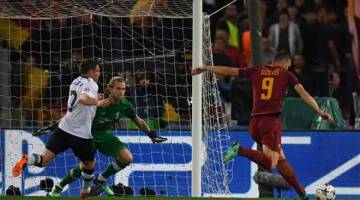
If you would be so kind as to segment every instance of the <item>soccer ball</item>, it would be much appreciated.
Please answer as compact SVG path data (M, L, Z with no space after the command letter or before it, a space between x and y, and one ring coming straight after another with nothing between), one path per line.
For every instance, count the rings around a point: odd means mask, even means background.
M316 199L319 200L334 200L336 196L335 189L336 188L327 183L323 185L322 185L316 189Z

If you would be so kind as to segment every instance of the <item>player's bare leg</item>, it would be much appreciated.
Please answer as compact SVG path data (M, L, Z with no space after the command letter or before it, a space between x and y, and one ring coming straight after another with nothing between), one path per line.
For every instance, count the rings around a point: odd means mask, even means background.
M271 170L275 169L279 160L280 154L277 152L271 149L265 145L262 145L262 151L265 155L271 159L271 165L270 170Z
M123 169L132 163L133 159L131 152L126 148L122 150L121 150L116 157L116 161L111 163L104 172L100 174L98 178L101 180L105 180L112 175L116 174L119 171Z
M37 154L32 154L29 156L25 154L21 158L14 166L12 172L14 177L16 177L20 175L25 167L28 166L34 166L43 167L47 166L50 161L55 157L55 154L49 150L47 148L41 155Z
M121 150L116 158L118 160L124 162L122 163L127 163L129 166L130 162L131 164L133 160L133 157L130 151L126 148L122 150Z
M109 196L113 195L113 191L107 186L106 182L107 178L115 174L123 169L132 163L133 159L131 152L126 148L120 151L116 157L116 161L114 161L110 164L109 165L105 171L100 174L95 178L94 183L102 187L102 188Z
M295 190L299 195L301 198L306 199L307 199L306 193L304 189L298 180L296 176L295 172L291 166L287 161L284 153L282 149L281 148L279 160L277 166L279 172L282 176Z

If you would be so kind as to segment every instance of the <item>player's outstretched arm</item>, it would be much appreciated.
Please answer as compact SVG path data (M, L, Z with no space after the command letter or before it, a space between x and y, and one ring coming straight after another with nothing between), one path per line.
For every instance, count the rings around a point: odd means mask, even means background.
M145 121L141 118L138 116L136 116L135 120L134 120L137 126L151 139L153 143L161 143L167 141L167 138L162 137L157 135L155 131L152 131Z
M99 100L99 101L94 98L91 97L86 94L80 94L79 102L82 104L90 106L94 106L105 107L111 104L111 101L109 99L105 99Z
M192 69L192 75L196 75L206 71L209 71L218 74L229 76L238 76L239 74L239 68L235 68L224 66L211 66L213 67L207 66L198 66Z
M54 131L58 126L60 120L58 121L57 121L53 123L48 126L46 126L32 132L32 135L35 136L40 136L47 133Z
M328 113L322 111L319 107L317 103L313 97L306 91L302 85L303 84L298 84L294 87L296 91L305 102L316 112L323 118L329 122L333 120L332 116Z
M80 93L79 101L81 104L89 106L96 106L98 105L98 101L94 98L93 98L88 95L84 93L82 93L81 95Z

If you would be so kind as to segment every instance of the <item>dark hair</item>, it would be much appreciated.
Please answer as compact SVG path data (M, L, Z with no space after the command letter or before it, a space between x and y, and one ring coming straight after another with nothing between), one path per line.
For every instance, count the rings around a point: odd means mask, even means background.
M275 62L279 62L287 60L291 60L291 58L289 54L287 53L279 53L275 56L274 60Z
M85 74L91 70L96 70L96 66L99 65L96 61L92 60L86 60L82 62L79 67L80 74Z

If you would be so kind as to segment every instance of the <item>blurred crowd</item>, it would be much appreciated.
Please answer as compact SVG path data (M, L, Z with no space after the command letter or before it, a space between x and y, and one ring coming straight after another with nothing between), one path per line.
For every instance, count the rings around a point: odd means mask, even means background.
M1 103L1 108L7 115L0 117L5 118L11 114L12 121L17 121L16 125L33 126L39 126L59 119L66 111L66 104L70 82L78 75L78 67L82 59L94 59L98 61L102 68L101 78L99 84L99 92L106 92L106 83L113 75L120 75L127 79L128 87L127 97L134 103L139 115L143 118L165 118L173 122L183 121L188 125L190 118L188 101L190 97L191 77L189 70L191 66L191 60L185 58L185 53L191 51L192 23L191 18L164 18L147 16L141 17L130 17L125 13L115 14L111 16L97 14L81 9L81 13L75 11L80 8L69 7L69 11L60 11L71 15L67 17L56 17L58 10L52 8L62 8L68 6L67 2L57 1L43 1L19 0L12 3L17 12L35 16L35 13L45 10L53 13L53 18L32 19L12 18L0 18L0 43L1 49L8 51L1 62L4 78L8 79L10 90L0 94L0 101L8 101L3 96L10 96L9 105ZM134 4L133 9L126 11L131 13L141 12L142 6L150 6L142 3L149 1L138 0L138 4ZM154 8L167 10L164 1L157 1ZM47 10L49 2L55 3ZM100 5L91 5L93 9ZM2 84L8 84L4 79Z
M311 95L322 97L333 97L338 100L343 116L351 124L352 106L353 76L351 45L351 36L348 29L346 1L340 0L261 0L260 13L262 21L262 29L264 56L265 63L270 62L277 53L288 53L294 59L291 69ZM212 17L214 40L213 44L214 64L237 67L245 67L251 64L251 50L248 9L244 1L238 1ZM251 106L250 88L246 81L238 78L228 77L218 77L224 101L232 104L232 118L242 124L247 124ZM206 10L210 14L227 3L219 1L205 0ZM289 87L287 96L298 96L293 89Z

